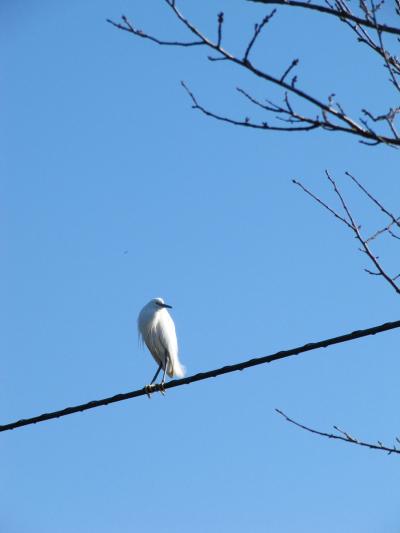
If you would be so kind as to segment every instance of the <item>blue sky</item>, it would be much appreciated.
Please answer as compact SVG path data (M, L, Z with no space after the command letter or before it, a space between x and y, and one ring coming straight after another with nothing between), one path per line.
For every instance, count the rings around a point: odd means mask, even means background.
M0 6L2 91L1 106L1 298L0 423L142 387L154 375L154 362L137 344L136 315L149 298L160 295L173 306L183 362L190 374L399 318L396 294L380 280L363 273L366 264L351 234L290 183L295 176L334 202L322 174L328 168L341 184L365 228L383 221L346 181L344 170L354 173L395 212L399 193L397 151L385 147L367 148L349 137L323 132L296 135L255 132L219 124L193 111L179 81L184 79L202 102L212 109L242 117L256 113L234 91L238 85L262 97L277 97L277 92L224 63L208 63L205 50L163 49L112 28L105 20L125 14L140 27L165 36L185 36L160 0L150 2L97 0L60 2L4 0ZM146 531L169 532L258 532L392 533L400 531L397 458L314 437L287 424L274 413L275 406L306 423L325 430L336 424L366 440L381 440L390 444L399 433L398 396L398 331L388 333L167 392L166 397L141 398L0 435L2 467L0 530L9 533L69 533ZM377 113L396 103L380 63L332 20L281 8L256 48L254 58L273 72L282 72L294 57L300 57L299 82L323 98L333 91L350 112L368 106ZM208 34L215 35L215 12L226 10L226 47L239 54L265 8L240 1L203 2L201 9L192 1L180 5ZM380 252L392 268L398 255L384 240Z

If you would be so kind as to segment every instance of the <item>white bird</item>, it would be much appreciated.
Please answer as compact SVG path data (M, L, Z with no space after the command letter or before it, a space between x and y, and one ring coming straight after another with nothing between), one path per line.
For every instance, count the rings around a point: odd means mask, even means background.
M154 298L145 305L140 312L138 318L138 325L139 337L146 345L158 365L158 369L151 382L151 386L155 381L163 368L163 375L161 385L164 385L166 372L171 377L183 377L185 374L185 369L181 364L178 358L178 345L175 327L174 323L167 309L173 307L164 303L163 298Z

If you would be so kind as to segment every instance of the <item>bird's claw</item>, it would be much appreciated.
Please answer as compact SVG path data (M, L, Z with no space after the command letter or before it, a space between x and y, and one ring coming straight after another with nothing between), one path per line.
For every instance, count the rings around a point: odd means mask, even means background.
M157 387L157 384L154 385L152 384L148 385L145 385L144 389L149 399L151 398L151 394L155 392L155 387ZM165 382L161 382L158 386L158 389L160 393L164 396L166 391L165 390Z
M153 389L153 385L145 385L144 389L149 399L151 399L151 393L154 392Z

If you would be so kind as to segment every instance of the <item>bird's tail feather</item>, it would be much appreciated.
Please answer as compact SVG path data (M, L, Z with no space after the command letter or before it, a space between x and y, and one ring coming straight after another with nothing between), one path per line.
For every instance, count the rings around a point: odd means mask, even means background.
M171 378L174 377L181 378L185 376L185 368L177 359L173 361L170 360L167 369L167 373Z

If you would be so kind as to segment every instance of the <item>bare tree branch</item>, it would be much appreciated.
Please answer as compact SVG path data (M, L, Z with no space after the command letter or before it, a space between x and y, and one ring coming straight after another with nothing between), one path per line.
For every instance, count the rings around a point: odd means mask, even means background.
M121 30L126 31L135 35L139 36L144 39L147 39L159 45L173 46L188 47L204 45L205 43L201 41L182 42L180 41L171 41L161 40L142 31L142 30L134 28L124 14L121 18L124 24L117 23L107 18L106 21L115 27Z
M294 0L247 0L256 3L260 3L268 5L278 5L292 7L297 7L315 11L336 17L342 20L346 19L359 25L375 29L376 25L372 21L367 18L362 18L355 15L348 10L342 8L334 9L332 7L328 7L310 2L306 2ZM383 24L379 24L378 27L381 32L396 35L400 35L400 28L390 26Z
M203 107L185 83L181 80L181 84L191 99L192 103L192 108L201 111L205 115L213 118L219 121L225 122L234 125L257 129L277 131L309 131L319 126L316 124L311 124L307 126L289 127L270 126L267 122L257 123L252 122L247 116L242 120L237 120L217 114ZM239 92L244 92L239 89Z
M397 278L389 275L383 267L378 257L374 254L370 248L369 243L372 239L364 238L361 233L360 226L355 220L343 196L336 183L326 170L326 176L331 184L345 214L341 215L308 189L300 182L296 180L292 180L294 184L298 186L308 195L348 227L353 233L361 245L360 251L366 254L376 269L376 273L366 268L365 271L369 274L382 276L395 291L398 294L400 294L400 288L396 281ZM375 202L377 201L363 188L362 190ZM353 176L352 178L359 187L362 187ZM388 214L388 213L385 209L385 213Z
M369 111L365 109L361 110L363 114L374 122L378 122L382 121L387 123L395 138L399 139L399 134L395 126L395 120L397 116L400 112L400 108L399 107L395 108L390 108L387 113L375 116Z
M377 20L377 13L383 2L376 4L374 0L369 0L370 8L365 0L360 0L360 8L364 15L365 20L369 22L368 26L375 30L378 38L375 40L362 25L352 23L347 16L341 19L356 35L358 41L366 45L383 59L385 67L389 70L391 84L400 92L400 85L397 77L400 76L400 63L397 57L391 54L385 46L383 42L383 32L382 27ZM343 12L351 13L347 3L343 0L335 0L335 5ZM394 131L394 122L389 120L388 124L393 133ZM361 121L364 125L365 123Z
M362 143L374 145L383 143L393 146L400 146L400 138L395 132L394 121L395 115L386 122L392 136L379 133L363 119L357 121L346 114L339 103L334 103L330 96L327 103L296 86L297 75L289 82L285 81L289 73L299 63L296 58L285 71L283 75L275 76L256 67L249 59L249 55L262 30L271 19L275 11L265 16L262 22L256 25L253 35L246 48L242 59L229 52L221 46L223 17L221 12L218 16L218 35L215 43L207 37L179 11L174 0L164 0L176 17L187 29L194 36L194 40L186 42L159 39L134 27L126 18L122 16L122 24L107 20L114 26L142 38L148 39L160 45L189 47L203 45L213 50L218 55L207 57L212 61L228 61L248 71L256 77L279 87L285 91L283 104L272 104L274 111L264 107L265 112L273 112L279 115L276 119L286 122L288 126L278 126L267 121L253 122L250 118L236 119L227 117L209 110L198 102L191 91L185 88L192 100L194 108L212 118L238 126L250 127L257 129L281 131L308 131L319 128L324 130L348 133L361 138ZM295 110L288 98L289 94L308 104L315 108L318 114L314 116L306 115ZM249 98L253 103L257 100ZM296 127L291 126L298 122Z
M393 238L400 239L400 237L399 237L393 233L390 229L394 224L394 222L390 223L384 227L378 230L373 234L369 237L366 240L367 243L373 240L377 237L386 232L388 232ZM397 220L400 221L400 218Z
M394 445L390 447L383 444L379 441L375 444L359 440L350 435L336 426L332 426L338 434L323 432L304 425L287 416L284 412L279 409L274 410L285 419L285 420L294 425L313 434L326 437L330 439L339 440L352 444L376 450L387 452L389 456L392 453L396 454L400 454L400 450ZM400 442L399 439L396 439L397 442Z

